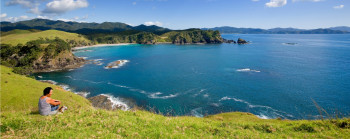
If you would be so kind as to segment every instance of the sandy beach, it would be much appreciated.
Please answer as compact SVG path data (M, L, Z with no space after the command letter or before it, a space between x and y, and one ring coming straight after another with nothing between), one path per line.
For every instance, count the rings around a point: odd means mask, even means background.
M133 44L137 44L135 43L120 43L116 44L100 44L89 46L75 47L71 49L76 50L89 48L100 47L115 46L128 45Z

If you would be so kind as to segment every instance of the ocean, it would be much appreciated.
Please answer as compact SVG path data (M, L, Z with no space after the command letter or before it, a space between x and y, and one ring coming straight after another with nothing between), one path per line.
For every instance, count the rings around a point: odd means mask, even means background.
M349 117L350 110L350 35L320 34L305 35L299 34L223 34L223 38L236 40L241 37L251 43L243 45L233 44L193 44L183 45L165 44L147 45L137 44L88 48L79 50L74 52L76 56L85 58L93 61L78 69L34 74L37 80L51 80L68 90L78 93L84 93L88 98L101 94L108 95L116 104L123 105L125 110L129 109L135 105L151 111L171 116L188 115L200 117L225 112L250 112L261 118L304 119L316 119L336 116L341 117ZM106 68L108 64L117 60L124 60L124 64L118 67ZM317 111L323 108L327 113Z

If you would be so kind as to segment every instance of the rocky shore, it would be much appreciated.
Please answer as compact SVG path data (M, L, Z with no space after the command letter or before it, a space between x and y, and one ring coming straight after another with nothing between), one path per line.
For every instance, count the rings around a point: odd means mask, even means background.
M34 72L47 72L60 70L71 69L79 68L79 67L83 66L86 62L87 61L82 58L81 58L74 56L72 52L62 52L64 53L60 53L57 57L49 59L47 58L41 57L34 61L33 66Z

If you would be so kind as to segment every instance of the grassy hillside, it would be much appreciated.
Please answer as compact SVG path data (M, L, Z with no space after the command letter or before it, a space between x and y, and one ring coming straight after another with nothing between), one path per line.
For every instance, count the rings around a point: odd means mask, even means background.
M54 39L57 37L61 38L63 40L73 40L77 42L81 42L86 41L84 42L88 43L91 41L78 34L74 33L70 33L62 31L54 30L39 31L19 30L17 30L19 29L11 31L2 33L2 34L6 34L1 36L1 43L6 44L16 45L20 43L24 44L29 41L34 40L40 39L41 38L45 39L46 38L50 39Z
M7 67L1 66L1 138L93 138L97 137L108 138L143 138L147 137L152 138L350 138L350 119L334 120L318 120L312 121L302 120L296 121L272 119L268 120L260 119L254 115L247 113L234 112L232 113L224 113L203 118L190 117L186 116L176 117L167 117L141 110L121 111L111 111L94 109L86 99L73 93L64 91L54 85L40 82L30 78L15 74ZM42 94L42 90L49 85L54 88L53 98L61 100L69 109L64 114L52 116L41 116L38 114L37 103L39 98Z

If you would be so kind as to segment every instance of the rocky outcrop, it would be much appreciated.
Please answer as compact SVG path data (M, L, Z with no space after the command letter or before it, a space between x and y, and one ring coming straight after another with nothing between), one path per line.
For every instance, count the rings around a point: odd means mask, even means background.
M117 108L113 108L113 104L111 100L107 98L109 97L103 95L99 95L97 96L96 96L88 98L88 99L92 104L94 107L102 109L113 110Z
M236 41L232 40L223 39L223 42L226 43L234 43L235 45Z
M109 63L106 67L105 65L105 69L116 68L118 68L124 65L128 62L130 61L127 60L119 60Z
M78 68L85 64L85 60L83 58L79 58L73 55L73 53L69 51L65 51L58 54L59 55L53 58L48 58L43 56L39 57L36 61L33 62L33 66L34 72L46 72L58 70L71 69Z
M239 38L238 37L237 43L240 44L247 44L248 42L246 40Z
M117 110L119 109L124 110L128 110L131 108L135 107L136 105L135 101L130 99L125 99L115 98L112 96L102 94L97 96L96 96L88 98L88 99L92 104L95 108L110 110Z

